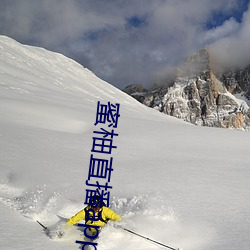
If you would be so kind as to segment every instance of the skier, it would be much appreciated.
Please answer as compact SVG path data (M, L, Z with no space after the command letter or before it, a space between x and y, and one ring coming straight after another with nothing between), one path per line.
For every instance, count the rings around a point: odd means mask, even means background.
M89 227L89 233L93 236L97 234L98 233L95 228L95 227L99 227L99 230L106 225L109 220L114 221L121 222L121 217L112 210L104 205L102 207L99 200L99 197L96 197L94 205L89 205L87 206L69 219L66 223L68 225L74 225L78 222L82 220L85 220L85 224L94 227ZM93 215L94 212L94 217Z

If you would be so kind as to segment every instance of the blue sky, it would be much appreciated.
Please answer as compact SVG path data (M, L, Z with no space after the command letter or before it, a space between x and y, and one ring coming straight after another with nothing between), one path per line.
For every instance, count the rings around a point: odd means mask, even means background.
M250 48L250 19L249 0L133 0L59 0L46 0L42 1L24 0L0 0L0 34L7 35L23 43L39 46L62 53L76 60L103 79L120 88L132 83L141 83L148 87L157 82L165 82L174 68L185 58L202 48L209 48L216 57L216 60L224 64L245 64L250 63L248 52Z
M249 3L249 0L242 0L238 1L236 8L234 8L228 13L224 13L223 10L218 10L214 11L211 15L211 18L207 21L206 28L209 29L215 28L218 26L222 26L225 21L233 17L236 21L240 23L242 22L243 14L247 11Z

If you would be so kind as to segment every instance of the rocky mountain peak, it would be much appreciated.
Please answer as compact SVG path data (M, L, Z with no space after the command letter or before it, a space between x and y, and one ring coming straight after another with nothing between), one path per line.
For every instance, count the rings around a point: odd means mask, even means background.
M177 77L193 77L197 75L201 75L206 73L206 72L210 70L210 66L209 53L206 49L201 49L201 50L189 57L177 68Z
M210 56L208 50L203 49L189 57L178 67L176 79L171 86L167 86L155 87L147 91L138 91L130 94L139 101L148 106L156 109L168 115L174 116L197 125L216 127L243 129L248 129L250 126L250 111L249 107L245 101L237 98L233 94L237 92L246 93L248 92L243 88L249 86L250 74L243 70L241 73L229 72L222 74L215 74L211 66Z

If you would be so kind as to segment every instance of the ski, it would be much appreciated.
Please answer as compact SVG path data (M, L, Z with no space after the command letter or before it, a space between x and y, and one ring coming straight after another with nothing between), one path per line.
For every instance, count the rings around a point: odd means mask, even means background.
M70 219L68 218L65 216L64 216L57 214L57 217L62 221L68 221Z

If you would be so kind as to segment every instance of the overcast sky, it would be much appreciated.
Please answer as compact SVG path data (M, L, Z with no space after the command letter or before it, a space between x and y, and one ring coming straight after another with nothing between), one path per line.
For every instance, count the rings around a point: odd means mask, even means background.
M39 46L62 53L74 59L103 79L120 88L132 83L142 83L147 87L153 83L162 79L166 76L170 69L177 65L180 61L201 48L211 47L220 60L226 63L250 63L250 15L249 0L0 0L0 33L13 38L22 43Z

